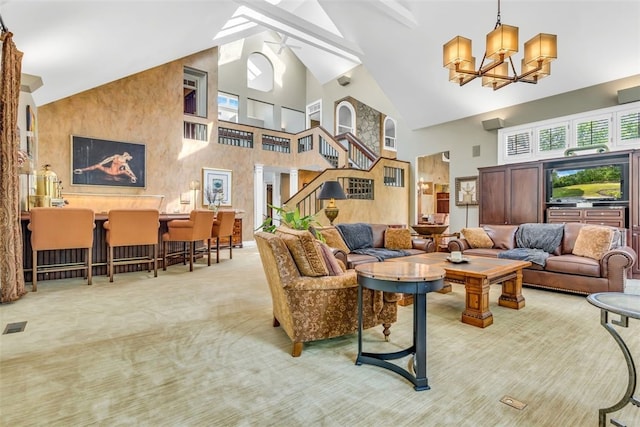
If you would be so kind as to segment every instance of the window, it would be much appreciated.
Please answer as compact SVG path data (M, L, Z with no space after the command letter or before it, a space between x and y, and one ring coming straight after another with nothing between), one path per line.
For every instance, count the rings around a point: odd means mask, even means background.
M384 121L384 149L390 150L397 151L396 142L396 122L393 118L386 117Z
M238 123L238 112L239 100L238 96L222 92L218 92L218 119L221 120Z
M404 170L400 168L391 167L387 166L384 166L383 179L384 186L404 187Z
M638 109L622 111L618 113L617 124L618 122L617 129L619 129L619 135L618 140L620 145L640 144L640 107L636 108Z
M582 154L591 154L595 152L614 151L624 150L632 148L640 148L640 102L637 102L531 123L505 128L498 131L498 164L505 164L533 160L559 158L569 155Z
M186 67L184 67L183 80L184 108L184 114L205 117L207 116L207 73L205 72Z
M610 141L610 127L611 115L601 116L603 117L591 118L584 120L576 121L576 139L577 147L585 147L597 144L608 144Z
M272 64L266 56L260 53L252 53L247 60L247 87L253 89L264 92L269 92L273 90L274 78L274 69Z
M355 135L355 118L356 116L355 111L351 103L343 101L338 104L336 111L337 122L336 127L336 133L337 135L349 132Z

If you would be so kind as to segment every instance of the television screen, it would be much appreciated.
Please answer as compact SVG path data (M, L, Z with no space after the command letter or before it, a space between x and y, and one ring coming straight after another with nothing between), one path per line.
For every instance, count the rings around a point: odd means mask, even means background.
M621 165L610 165L568 169L555 169L551 171L551 196L553 199L612 200L622 200L622 192L623 170Z

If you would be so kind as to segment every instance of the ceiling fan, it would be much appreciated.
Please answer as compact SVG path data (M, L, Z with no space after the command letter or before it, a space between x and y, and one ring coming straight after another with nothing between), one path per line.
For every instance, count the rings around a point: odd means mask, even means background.
M302 47L300 46L293 45L287 44L287 43L289 36L285 34L285 36L284 34L279 42L271 41L264 41L264 43L271 44L272 44L279 47L278 48L276 52L277 55L280 55L285 48L294 49L299 49Z

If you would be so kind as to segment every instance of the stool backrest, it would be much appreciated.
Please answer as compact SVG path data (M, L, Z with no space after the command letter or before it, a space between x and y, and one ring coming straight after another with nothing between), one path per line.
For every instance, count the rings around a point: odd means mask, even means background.
M31 245L33 250L71 249L76 248L91 248L93 245L93 231L95 227L94 217L94 211L90 209L65 207L61 208L55 208L35 207L30 212L30 221L28 228L31 232Z
M150 245L158 243L158 230L160 225L159 218L159 211L156 209L111 209L108 214L108 221L104 223L104 227L107 231L106 238L107 243L112 246Z
M194 222L192 240L196 241L199 240L208 240L210 237L211 229L214 219L215 213L211 210L193 210L190 215L190 219Z
M233 233L234 224L235 220L235 211L228 210L226 211L218 211L217 215L216 220L213 224L211 233L211 237L231 236Z

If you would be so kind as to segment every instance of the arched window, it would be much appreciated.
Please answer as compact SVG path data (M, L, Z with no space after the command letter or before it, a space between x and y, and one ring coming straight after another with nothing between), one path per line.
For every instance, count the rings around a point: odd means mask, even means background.
M346 101L343 101L338 104L336 111L336 134L340 134L348 132L353 133L351 134L356 135L355 124L356 114L352 104Z
M252 53L247 60L247 88L258 90L264 92L269 92L273 90L274 82L274 70L273 65L269 59L264 55L260 53Z
M396 138L396 121L389 117L385 117L384 124L384 149L389 150L397 151Z

